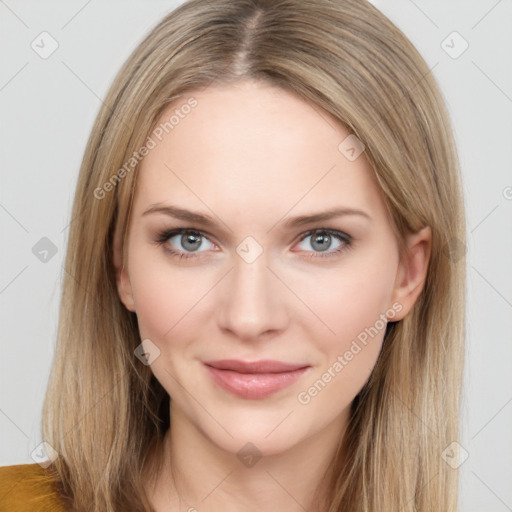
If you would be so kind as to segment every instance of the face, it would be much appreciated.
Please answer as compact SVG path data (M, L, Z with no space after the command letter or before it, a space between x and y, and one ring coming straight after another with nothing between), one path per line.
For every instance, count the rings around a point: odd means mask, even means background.
M146 155L139 170L124 261L116 254L119 294L126 307L137 314L141 338L148 352L156 356L150 369L171 397L171 416L180 417L217 446L234 454L250 440L264 455L280 452L329 430L340 432L347 420L351 402L368 379L381 349L387 319L395 322L407 314L417 296L425 262L422 251L414 249L409 272L399 258L398 245L385 205L368 161L350 139L341 144L350 132L325 112L282 89L253 82L244 82L191 94L173 103L162 117L163 123L192 96L195 107L182 109L171 128L152 136L156 146ZM243 362L278 361L292 367L272 366L239 367L224 360ZM309 220L303 218L335 211L337 215Z

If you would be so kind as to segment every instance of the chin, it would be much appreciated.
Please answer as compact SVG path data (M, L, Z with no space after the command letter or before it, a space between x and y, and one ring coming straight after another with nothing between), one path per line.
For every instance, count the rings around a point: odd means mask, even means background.
M228 432L221 427L212 429L212 423L208 420L207 430L199 427L207 438L221 449L240 457L247 453L262 456L277 455L286 451L299 444L308 437L308 430L303 417L302 420L296 412L286 416L294 409L290 407L288 413L282 413L288 409L282 408L271 414L259 411L251 415L243 411L232 414L223 421L220 416L216 417ZM293 422L292 416L297 415Z
M251 462L250 456L257 460L260 457L265 457L282 454L297 445L301 440L300 435L295 435L292 439L290 431L285 431L283 436L267 437L268 432L257 431L256 429L250 429L246 433L240 432L232 438L227 439L225 436L220 439L211 439L219 448L234 455L246 466L250 468Z

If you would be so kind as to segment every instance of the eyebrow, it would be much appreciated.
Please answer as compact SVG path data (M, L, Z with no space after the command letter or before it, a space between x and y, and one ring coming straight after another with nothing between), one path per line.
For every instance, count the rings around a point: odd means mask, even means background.
M216 227L217 223L212 216L201 213L170 205L165 205L159 203L152 205L142 214L143 216L156 213L166 215L177 219L201 224L207 227ZM338 217L350 215L356 215L364 217L371 220L370 215L363 210L352 208L334 208L322 212L314 213L288 218L283 225L286 228L294 228Z

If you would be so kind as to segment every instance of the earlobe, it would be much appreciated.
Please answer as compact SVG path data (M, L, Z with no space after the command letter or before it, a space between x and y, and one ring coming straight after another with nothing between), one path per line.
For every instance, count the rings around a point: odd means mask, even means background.
M125 267L121 237L116 228L113 243L113 253L112 255L115 272L116 283L119 296L122 302L129 311L135 312L135 307L131 285L128 271Z
M399 265L393 293L392 304L398 302L402 307L400 311L392 320L395 321L403 319L412 309L424 286L427 274L431 251L432 235L430 226L426 226L416 233L409 235L406 240L407 246L407 251Z
M132 312L135 312L135 306L130 280L127 269L123 267L118 274L117 281L118 292L121 300L127 309Z

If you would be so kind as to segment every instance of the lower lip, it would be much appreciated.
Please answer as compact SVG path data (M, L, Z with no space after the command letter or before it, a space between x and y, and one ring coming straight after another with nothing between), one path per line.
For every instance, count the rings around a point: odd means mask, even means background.
M301 368L297 370L279 373L253 374L246 374L240 373L230 370L223 370L205 365L213 379L220 387L229 392L240 397L248 399L262 399L287 387L294 383L310 369L310 367Z

